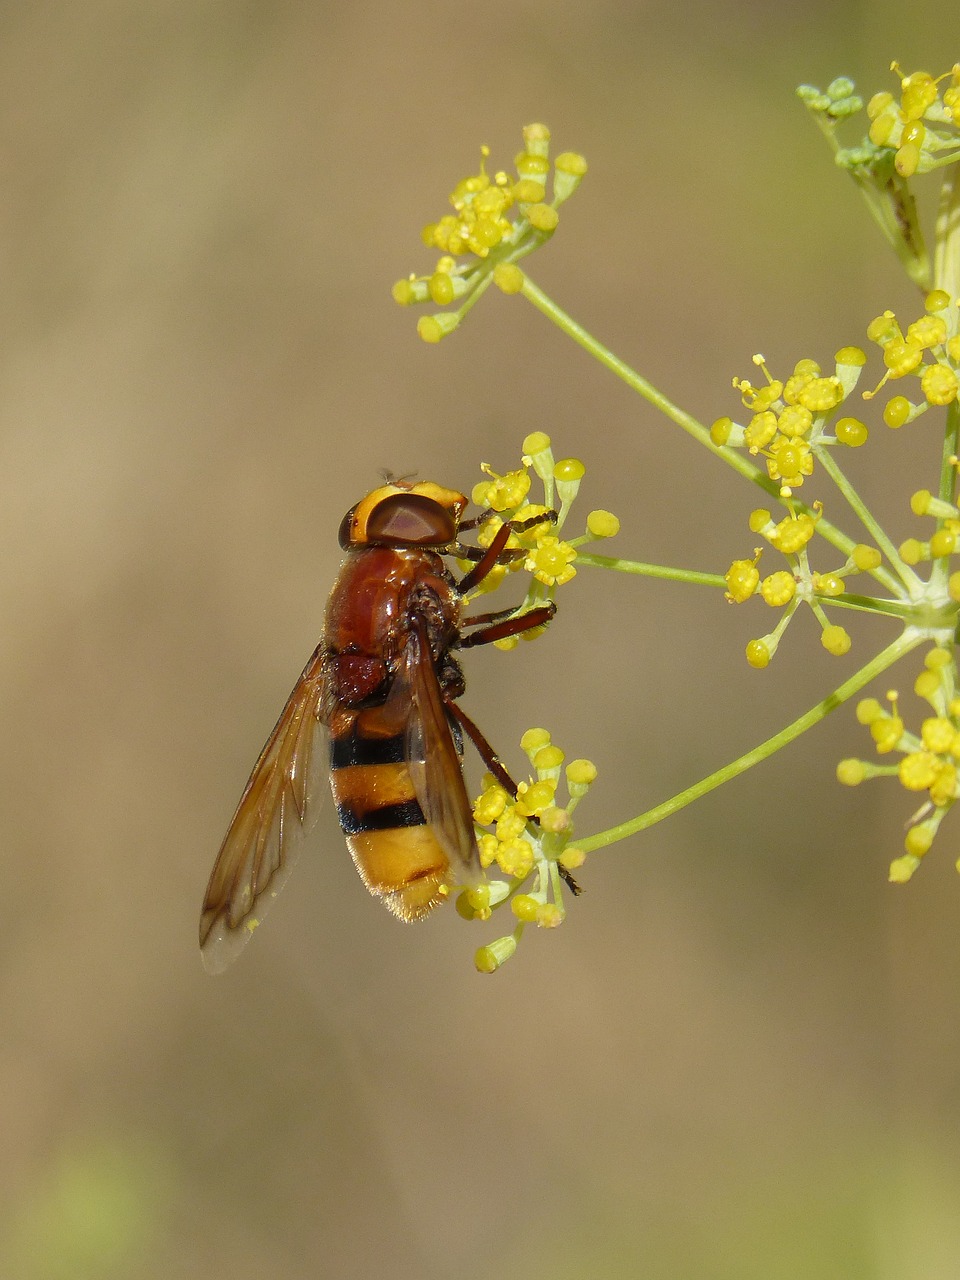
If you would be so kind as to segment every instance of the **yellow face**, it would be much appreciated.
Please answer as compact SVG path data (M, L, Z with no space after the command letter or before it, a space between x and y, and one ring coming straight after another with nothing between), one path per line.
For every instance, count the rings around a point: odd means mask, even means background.
M408 509L420 512L424 519L412 522L411 535L399 540L426 545L446 543L453 540L468 499L461 493L447 489L433 482L422 482L414 484L395 482L378 487L361 500L348 515L341 530L341 545L360 544L379 540L371 528L371 522L375 528L378 520L374 513L390 500L400 500L387 505L404 508L402 499L408 497L421 500L410 504ZM430 504L435 504L437 519L430 520ZM446 513L446 520L440 519L441 513Z

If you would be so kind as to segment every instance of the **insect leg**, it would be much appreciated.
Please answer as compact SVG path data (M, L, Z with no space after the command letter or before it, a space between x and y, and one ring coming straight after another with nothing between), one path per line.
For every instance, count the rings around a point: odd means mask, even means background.
M499 620L497 614L479 615L473 619L464 619L464 625L480 625L481 629L460 638L460 647L465 648L493 642L543 626L551 620L556 611L556 605L552 601L518 614L513 610L505 611L506 616L501 616Z
M490 545L483 553L478 561L457 586L462 595L470 591L486 578L496 564L518 559L515 549L506 550L506 543L512 533L524 531L541 523L556 523L558 513L550 511L521 521L507 521L499 528ZM472 548L461 548L463 552L475 550ZM503 560L504 555L508 557L508 561ZM464 558L473 558L469 554Z
M454 699L444 699L448 710L452 714L472 742L486 767L503 787L516 799L518 792L517 784L513 780L495 751L474 721L465 713Z

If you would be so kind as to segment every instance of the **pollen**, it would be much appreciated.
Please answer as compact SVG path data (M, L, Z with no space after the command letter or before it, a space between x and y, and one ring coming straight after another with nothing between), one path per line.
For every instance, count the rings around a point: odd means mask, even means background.
M550 436L543 432L538 431L529 434L525 437L521 445L522 451L525 455L534 455L541 454L550 449L551 445L551 440Z
M749 599L756 591L760 580L760 576L755 560L744 560L733 561L725 576L725 580L727 584L727 598L733 603L742 603Z
M886 714L881 704L876 698L871 697L860 700L856 707L856 716L859 723L865 726L869 725Z
M503 787L498 784L493 784L485 789L474 806L473 815L476 822L483 826L491 825L501 817L505 810L509 799L508 794Z
M540 827L543 832L557 835L571 830L571 824L568 810L554 804L544 807L537 815Z
M541 747L535 751L531 761L541 777L547 774L557 774L565 758L564 753L560 748L552 744L548 744Z
M867 359L866 354L861 348L854 346L847 346L837 351L835 357L836 362L838 366L862 367L866 364Z
M946 365L932 364L925 368L921 377L921 388L927 401L932 405L943 406L949 404L957 398L960 381L956 372Z
M573 152L563 152L556 156L554 164L555 169L572 176L581 177L586 174L588 167L587 161L583 155Z
M927 314L910 324L907 331L907 339L914 342L922 348L927 349L944 343L947 337L947 327L945 321L939 316Z
M760 414L766 411L779 400L783 392L783 383L772 379L765 387L755 388L749 381L745 380L736 385L741 392L741 398L744 406L753 410L755 414Z
M908 854L916 858L923 858L931 847L936 832L934 828L925 823L912 826L905 835L904 845Z
M713 443L718 446L726 445L730 437L732 429L734 425L732 420L727 416L722 416L713 422L710 429L710 436Z
M532 784L521 783L518 788L517 807L518 812L526 817L538 814L553 803L556 787L556 783L551 779L541 779Z
M586 469L582 461L576 458L568 458L557 461L554 468L554 475L558 482L570 483L579 482L585 474Z
M517 837L500 843L496 861L505 875L521 880L525 879L530 873L533 867L534 859L533 848L527 840Z
M535 923L541 904L533 896L526 894L518 894L511 900L511 910L516 917L525 923Z
M821 634L821 643L828 652L835 656L842 656L850 650L852 641L849 635L843 627L835 624L824 628Z
M835 431L838 442L850 447L858 447L863 445L868 437L868 429L864 423L858 419L851 417L843 417L836 424Z
M568 785L572 792L575 788L584 790L594 782L598 773L596 765L588 759L576 759L567 766L565 773Z
M922 489L914 492L911 496L910 501L911 510L915 515L920 516L927 514L932 499L932 495L928 489Z
M793 440L787 437L781 437L771 446L767 462L768 473L773 480L781 480L789 486L800 486L804 477L811 474L813 469L813 457L809 444L803 440Z
M786 437L802 437L809 432L813 424L813 415L809 407L803 404L786 406L777 420L777 426L780 434Z
M918 343L909 339L894 339L884 346L883 359L892 377L899 378L913 372L921 363L923 356L923 349Z
M445 334L436 316L424 316L418 321L417 328L418 334L423 341L429 344L435 344L440 342Z
M901 101L900 112L904 121L919 120L937 99L937 82L928 72L919 71L903 76L896 61L891 67L901 78Z
M921 728L921 740L928 751L940 754L952 754L959 757L958 744L960 737L951 720L945 717L931 717L924 721Z
M918 564L924 558L926 551L923 544L919 540L910 538L904 541L898 549L901 559L907 564L912 566Z
M744 442L751 452L756 453L772 441L777 433L777 418L775 413L769 409L754 415L744 432Z
M895 749L903 736L905 726L899 716L883 714L872 721L869 726L878 753L885 754Z
M484 833L478 840L478 845L481 867L485 870L491 866L495 861L499 845L496 836L490 833Z
M883 346L895 339L902 337L899 325L893 312L887 310L869 323L866 333L869 340Z
M554 534L543 536L536 549L526 559L524 567L546 586L562 585L572 579L576 572L572 562L576 559L576 551L569 543L563 542Z
M529 756L535 755L542 749L550 745L551 741L551 734L545 729L537 727L527 730L520 739L520 745L523 751Z
M587 530L594 538L602 539L616 536L620 529L620 522L618 518L608 511L600 509L589 512L587 519Z
M474 961L476 969L482 973L493 973L512 957L516 950L517 940L511 935L507 935L479 949L475 954Z
M813 574L814 589L820 594L829 598L834 598L844 594L845 586L844 579L835 573Z
M935 806L940 807L953 803L958 794L958 777L956 765L948 761L942 761L937 777L931 785L929 791L931 801Z
M853 787L861 784L867 778L867 769L859 759L849 758L841 761L837 764L836 774L838 781L843 785Z
M526 826L526 817L519 812L515 805L510 804L496 821L496 835L501 844L520 838L525 830Z
M894 860L890 864L888 876L890 883L907 883L920 865L920 859L910 854L906 854Z
M520 293L524 287L525 277L523 271L513 263L500 263L494 270L494 282L501 291L509 296Z
M914 691L918 696L935 705L935 700L940 690L940 680L934 671L926 670L917 675L914 685Z
M538 927L545 928L554 928L563 923L564 915L560 907L553 903L548 902L541 905L538 910L536 920Z
M529 474L525 468L499 475L486 464L481 467L491 478L484 491L483 503L498 512L511 511L517 508L523 503L529 492L531 485Z
M537 203L530 206L526 211L530 224L542 233L548 234L554 231L559 221L559 214L552 206L541 203Z
M910 419L912 408L910 401L902 396L895 396L890 399L885 406L882 414L884 422L891 428L895 429L901 427Z
M797 584L794 576L786 571L778 571L765 578L761 584L760 591L762 597L767 604L774 607L786 605L795 596Z
M855 567L862 571L868 572L877 568L882 563L882 555L878 549L865 544L857 544L851 554Z
M772 656L767 642L762 639L754 639L747 643L745 654L748 664L756 669L763 669L768 666Z
M785 517L776 527L768 539L775 548L785 554L792 554L801 550L812 538L815 532L816 522L814 517L807 513Z
M957 533L950 526L937 530L930 538L930 553L932 558L937 558L952 555L957 546Z
M844 397L843 387L836 375L825 378L817 377L812 379L798 390L798 403L812 413L827 413L841 403Z

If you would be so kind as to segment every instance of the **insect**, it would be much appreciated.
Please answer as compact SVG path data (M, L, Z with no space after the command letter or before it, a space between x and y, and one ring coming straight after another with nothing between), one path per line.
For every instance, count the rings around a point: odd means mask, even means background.
M345 556L327 605L323 638L305 667L253 769L214 864L200 915L200 947L207 969L219 973L240 951L284 882L316 817L327 773L349 851L367 888L403 921L420 920L444 899L451 883L475 884L482 878L470 804L461 768L463 732L472 740L490 771L515 795L516 788L479 729L457 704L465 683L454 650L494 641L545 625L555 613L554 604L462 617L463 598L498 565L526 554L505 548L510 534L556 518L555 512L501 525L487 550L459 543L460 532L481 522L462 520L468 498L431 482L394 481L375 489L346 513L339 532ZM450 555L476 562L458 582L443 560ZM329 735L329 755L322 750L323 730Z

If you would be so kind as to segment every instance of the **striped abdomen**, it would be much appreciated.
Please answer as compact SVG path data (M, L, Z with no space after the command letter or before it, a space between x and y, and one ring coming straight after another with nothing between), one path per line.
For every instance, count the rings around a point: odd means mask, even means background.
M419 804L407 763L405 736L386 723L383 707L371 707L358 712L339 710L330 727L331 785L340 823L359 874L370 891L381 899L387 908L406 922L421 918L443 901L449 880L450 864Z

